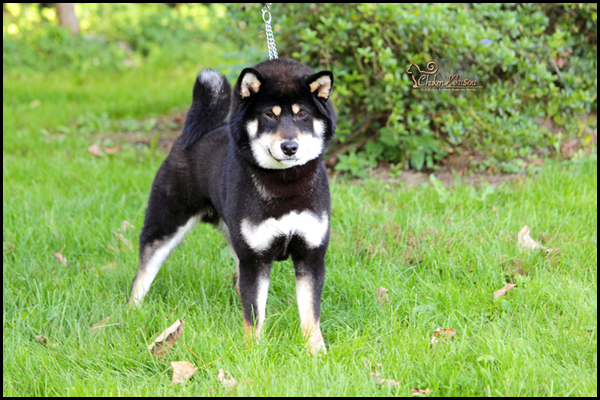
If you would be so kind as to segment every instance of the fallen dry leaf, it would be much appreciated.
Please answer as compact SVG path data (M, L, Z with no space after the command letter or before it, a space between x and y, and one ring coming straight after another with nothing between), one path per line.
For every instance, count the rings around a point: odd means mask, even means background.
M48 340L44 335L36 335L36 340L41 344L42 344L47 347L56 348L60 347L58 343L54 343L49 341Z
M382 378L375 384L386 386L389 388L394 388L399 387L401 386L400 381L396 381L392 379L388 379Z
M193 365L186 361L177 361L173 362L170 362L173 370L173 374L171 383L172 385L184 383L191 378L194 374L199 368Z
M382 305L389 304L390 304L390 301L388 296L389 290L383 287L379 287L376 291L375 296L376 301L379 301Z
M236 386L237 382L231 375L228 371L224 371L223 369L219 369L217 377L218 381L222 384L224 388L228 389L232 389Z
M366 368L371 368L372 364L375 367L381 368L382 366L382 364L378 363L370 363L372 362L368 359L366 359L364 363Z
M112 315L108 316L103 319L94 324L95 325L90 326L89 330L91 331L98 330L104 327L105 327L112 317Z
M380 372L376 370L376 371L370 373L370 375L373 380L375 384L386 386L389 388L400 387L400 381L396 381L392 379L381 378L381 374ZM365 365L368 367L370 363L370 361L368 365L365 361ZM376 365L380 367L381 367L381 364L374 364Z
M511 290L517 286L518 285L510 283L494 293L494 298L497 299L502 296L506 295L507 292Z
M454 336L456 334L455 330L451 328L446 328L444 329L440 327L434 331L433 336L430 343L430 346L434 346L442 340L447 340Z
M117 253L121 251L119 249L114 247L109 243L107 245L108 250L111 251L112 251Z
M533 250L534 249L546 249L546 248L531 238L530 233L530 229L528 225L525 225L519 233L518 232L517 241L518 245L522 248Z
M135 228L131 223L125 220L123 220L121 224L121 231L126 233L127 229L131 229L133 231Z
M59 253L58 252L54 254L55 258L57 259L59 263L61 263L65 265L67 264L67 259Z
M116 264L112 262L108 264L107 265L100 268L101 271L111 270L115 268L116 266Z
M412 396L428 396L431 394L431 390L428 388L422 390L416 387L413 387L411 391Z
M124 244L124 245L130 249L134 248L133 247L132 243L127 239L120 233L112 231L113 235L117 238L119 242Z
M381 374L380 372L376 370L376 371L370 373L371 376L375 381L380 378Z
M545 250L545 254L548 255L553 252L561 250L558 248L548 248L542 245L531 238L530 233L530 229L528 225L525 225L519 233L518 232L517 241L518 245L523 249L535 250L536 249L541 249Z
M29 104L31 105L29 105L31 109L35 108L41 105L41 101L38 99L34 100Z
M96 144L94 144L87 148L88 153L95 156L100 157L103 155L102 149L101 149L99 145L95 143Z
M148 348L150 351L158 357L163 357L169 350L173 346L177 339L181 336L183 320L177 320L175 323L162 332Z
M104 152L108 154L113 154L117 152L119 150L120 146L121 145L115 145L117 146L110 147L106 147L104 148Z

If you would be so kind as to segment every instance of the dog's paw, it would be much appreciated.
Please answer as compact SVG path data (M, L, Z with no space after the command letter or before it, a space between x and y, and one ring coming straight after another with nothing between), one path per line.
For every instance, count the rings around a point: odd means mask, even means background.
M310 351L313 356L323 355L327 353L327 350L320 330L316 332L309 338L308 345Z

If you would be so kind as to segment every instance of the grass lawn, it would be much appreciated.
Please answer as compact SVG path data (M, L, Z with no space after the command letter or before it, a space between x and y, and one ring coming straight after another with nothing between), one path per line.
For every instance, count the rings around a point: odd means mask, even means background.
M367 181L361 184L332 180L332 239L327 258L327 276L323 297L321 325L329 354L314 358L303 347L295 298L293 267L289 261L274 265L264 335L260 345L244 346L241 307L232 284L234 265L223 240L213 228L200 225L166 262L139 311L125 307L130 284L137 268L137 243L152 179L166 153L121 142L117 153L94 157L85 150L96 140L95 132L112 131L125 118L145 119L189 106L196 65L161 67L145 67L127 72L80 77L57 73L45 76L3 76L3 396L226 395L410 396L412 388L429 389L434 396L528 396L597 395L597 162L595 156L568 163L549 161L538 175L477 189L459 182L453 189L430 185L411 187L401 182ZM150 354L146 347L177 318L185 320L183 335L163 361ZM530 225L533 238L556 251L547 256L542 252L520 252L515 239L522 226ZM184 360L202 367L186 385L171 386L171 362ZM458 334L451 340L430 346L434 329L453 328ZM223 388L216 376L221 367L240 382L233 391ZM375 383L371 375L377 370L382 378L398 381L392 388ZM493 294L509 281L518 286L496 301ZM378 287L388 288L389 303L374 300ZM66 265L57 261L56 252L67 258ZM101 328L89 328L110 315ZM120 229L125 219L135 228ZM46 345L36 340L36 334L46 337ZM130 128L144 131L143 122Z

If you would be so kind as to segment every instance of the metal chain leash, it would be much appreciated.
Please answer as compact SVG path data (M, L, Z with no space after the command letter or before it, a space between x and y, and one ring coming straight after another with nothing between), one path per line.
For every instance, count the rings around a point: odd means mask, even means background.
M265 29L267 41L270 60L278 59L278 55L273 34L272 28L270 23L271 21L270 7L271 3L262 3L262 14L263 20L265 24Z

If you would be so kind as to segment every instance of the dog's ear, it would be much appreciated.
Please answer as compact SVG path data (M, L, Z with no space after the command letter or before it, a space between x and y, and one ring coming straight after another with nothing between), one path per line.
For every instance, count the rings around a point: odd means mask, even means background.
M321 71L313 75L308 78L308 85L311 92L321 99L328 100L330 96L331 91L333 84L333 75L331 71L324 70L326 71Z
M258 93L259 89L261 85L262 78L258 72L252 68L245 68L240 75L238 79L239 94L241 98L247 98L254 94Z

